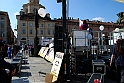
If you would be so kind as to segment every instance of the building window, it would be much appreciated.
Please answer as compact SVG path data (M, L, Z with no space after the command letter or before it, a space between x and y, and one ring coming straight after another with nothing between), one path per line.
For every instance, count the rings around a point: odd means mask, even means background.
M43 35L43 30L40 30L40 34Z
M33 34L33 32L34 31L30 30L30 34Z
M26 24L24 23L22 23L22 26L26 26Z
M1 17L1 20L4 20L4 17Z
M1 21L1 28L4 28L5 22L3 21Z
M22 34L26 34L26 32L23 28L22 33Z
M26 13L28 13L28 9L26 9Z
M44 24L41 24L41 27L44 27Z
M33 26L32 22L31 24L30 22L29 26Z
M54 35L54 30L52 30L52 34Z
M35 13L36 8L34 8L33 11Z
M1 29L1 33L4 33L4 31L5 30Z
M50 34L50 30L49 29L47 33L48 33L49 36Z
M55 24L52 24L52 27L55 27Z
M48 27L50 27L50 24L48 24Z
M4 31L5 30L1 29L1 33L0 37L4 37Z

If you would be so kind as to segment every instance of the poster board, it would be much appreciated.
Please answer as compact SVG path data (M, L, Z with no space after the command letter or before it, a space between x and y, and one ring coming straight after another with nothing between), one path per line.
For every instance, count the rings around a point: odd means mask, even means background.
M55 59L54 59L52 68L50 74L54 76L53 77L52 82L55 82L57 80L61 66L64 54L65 53L57 52L56 51Z
M73 30L73 45L76 46L88 46L88 41L87 37L89 32L85 30Z
M47 47L41 47L41 48L38 54L39 55L43 58L44 58L47 53L47 52L49 48Z
M54 60L54 48L48 48L50 49L48 53L46 54L45 59L51 62L51 64Z

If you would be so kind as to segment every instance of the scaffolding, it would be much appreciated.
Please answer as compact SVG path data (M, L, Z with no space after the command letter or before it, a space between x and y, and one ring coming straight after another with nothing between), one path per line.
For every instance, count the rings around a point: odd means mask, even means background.
M117 38L118 34L120 34L120 32L111 31L113 32L105 31L92 31L92 37L93 38L88 39L88 35L91 34L91 32L90 32L86 30L79 30L73 29L71 35L72 35L71 42L72 46L71 44L71 48L70 65L70 72L72 75L76 75L80 73L84 73L84 74L93 72L92 71L92 60L101 59L106 59L108 60L106 64L106 65L110 65L108 64L109 62L112 50L113 45L115 45ZM80 65L84 66L86 70L82 70L83 68L81 70L81 71L78 69L80 69L79 67ZM82 71L84 71L86 72L81 72ZM122 31L121 33L123 33Z

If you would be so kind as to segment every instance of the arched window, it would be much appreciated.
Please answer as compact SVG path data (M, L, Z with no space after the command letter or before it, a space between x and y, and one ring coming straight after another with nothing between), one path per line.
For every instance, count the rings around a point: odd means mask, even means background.
M22 38L21 40L26 40L26 38Z

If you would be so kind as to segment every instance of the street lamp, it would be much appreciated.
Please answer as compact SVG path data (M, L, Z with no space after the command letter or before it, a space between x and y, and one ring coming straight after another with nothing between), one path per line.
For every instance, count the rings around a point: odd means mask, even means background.
M103 43L102 39L103 41L102 32L104 30L104 26L102 25L99 27L100 31L100 42L101 50L101 55L102 53L102 49Z
M121 32L118 31L120 31L118 27L117 29L116 27L115 32L117 32L117 37L116 38L120 37L121 39L122 37Z
M40 15L40 16L44 18L46 14L46 12L44 8L40 8L38 11L36 8L35 13L35 32L36 30L34 41L34 56L37 56L38 54L38 48L39 38L37 36L37 29L39 26L39 21L38 23L39 19L38 16ZM38 15L38 14L39 14L39 15Z
M115 31L118 32L119 32L119 28L116 28Z

